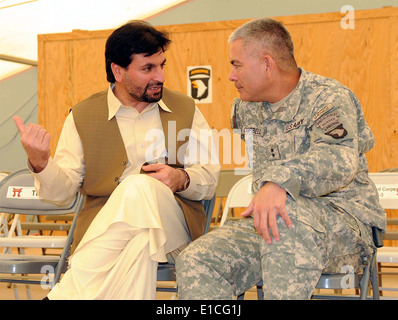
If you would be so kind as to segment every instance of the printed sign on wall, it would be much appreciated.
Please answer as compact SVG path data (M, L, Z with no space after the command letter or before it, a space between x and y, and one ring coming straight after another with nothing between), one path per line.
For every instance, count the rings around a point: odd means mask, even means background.
M382 199L394 199L398 197L398 188L396 184L377 184L376 186L379 194L379 198Z
M188 66L188 73L187 94L194 99L196 103L212 103L212 73L211 66L207 65L208 66Z

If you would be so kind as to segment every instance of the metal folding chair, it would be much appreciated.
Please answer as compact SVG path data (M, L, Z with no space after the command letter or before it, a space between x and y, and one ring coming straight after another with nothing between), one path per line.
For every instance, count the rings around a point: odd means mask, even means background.
M73 231L75 227L77 215L81 209L84 202L84 197L78 192L74 199L68 205L60 206L50 202L39 199L34 188L34 180L28 169L23 169L12 173L5 178L0 183L0 212L13 215L12 223L5 236L0 237L0 247L4 247L3 252L0 256L0 282L12 283L39 284L50 289L59 281L61 274L65 271L70 248L73 238ZM58 215L73 214L74 218L68 236L47 236L25 235L21 228L21 221L23 216L34 215ZM59 255L48 255L26 254L25 248L59 248L61 252Z

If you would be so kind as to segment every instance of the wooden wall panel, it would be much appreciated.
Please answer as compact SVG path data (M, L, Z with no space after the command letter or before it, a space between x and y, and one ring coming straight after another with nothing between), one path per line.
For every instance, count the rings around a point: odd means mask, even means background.
M385 126L389 127L387 134L386 143L388 146L387 151L388 149L390 156L385 161L383 157L383 163L381 167L386 168L391 166L395 167L397 166L398 156L397 154L398 150L398 19L396 15L389 18L390 25L388 27L390 39L390 46L388 52L386 49L385 54L389 56L389 61L387 66L384 66L389 69L389 76L386 80L388 83L390 90L390 100L387 106L380 107L382 113L387 109L389 115L386 120Z
M233 99L236 95L236 91L233 83L227 80L230 69L229 56L229 49L226 39L228 36L223 28L215 30L208 30L193 32L175 32L171 33L173 43L171 48L167 54L166 79L166 86L179 90L183 92L187 92L187 66L211 65L213 74L213 99L212 103L198 104L198 107L209 122L210 126L217 130L214 132L222 134L221 130L225 128L230 128L230 106ZM223 138L216 135L217 142L219 142L219 156L225 169L239 165L233 161L232 148L228 148L223 142ZM229 153L224 158L224 151ZM243 150L242 144L238 142ZM228 140L232 144L232 139Z
M90 32L86 31L77 30L70 33L42 35L38 36L38 92L39 108L38 113L39 123L49 131L52 137L51 144L52 153L54 154L64 120L68 114L71 107L88 96L100 90L105 90L108 86L106 79L104 51L106 39L112 31L110 30Z
M72 41L70 45L71 56L74 57L73 62L70 67L70 80L73 84L72 99L73 103L80 101L87 97L87 94L91 94L97 92L97 89L105 89L109 86L106 81L105 62L104 54L100 55L93 55L92 51L100 52L104 52L105 44L106 39L100 38L94 39L84 39Z
M39 62L40 66L38 70L39 86L39 91L38 95L39 103L39 123L49 130L52 136L52 150L55 150L56 142L58 139L59 132L62 127L66 114L66 110L65 105L70 104L69 91L70 84L68 75L69 71L68 64L68 42L41 42L39 50L42 54L39 58Z

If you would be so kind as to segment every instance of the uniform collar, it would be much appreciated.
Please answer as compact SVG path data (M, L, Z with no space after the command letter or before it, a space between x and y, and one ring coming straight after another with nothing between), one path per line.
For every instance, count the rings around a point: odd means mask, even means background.
M296 87L287 97L287 99L280 104L279 108L273 111L271 104L267 102L262 102L262 108L267 115L268 119L275 119L280 120L284 122L288 122L293 120L297 113L299 109L301 98L301 89L306 81L307 72L299 68L300 74L300 78Z
M113 89L115 85L114 83L110 83L108 90L107 98L108 106L108 121L112 119L117 113L121 107L124 107L115 95L114 96ZM167 106L162 99L157 103L152 103L148 105L145 109L147 111L158 106L167 112L172 112Z

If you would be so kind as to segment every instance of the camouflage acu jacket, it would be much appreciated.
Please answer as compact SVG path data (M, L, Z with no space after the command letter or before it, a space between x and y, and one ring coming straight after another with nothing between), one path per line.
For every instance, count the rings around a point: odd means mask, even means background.
M364 118L360 102L353 92L335 80L317 75L300 69L301 75L298 85L286 101L274 112L268 102L248 102L237 99L233 101L231 123L233 128L239 129L245 142L253 172L253 194L257 192L266 181L272 181L283 187L294 200L300 196L311 198L316 198L344 209L367 225L376 226L382 229L386 229L386 214L379 204L377 190L368 176L368 164L365 155L374 145L374 137Z

